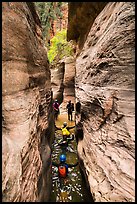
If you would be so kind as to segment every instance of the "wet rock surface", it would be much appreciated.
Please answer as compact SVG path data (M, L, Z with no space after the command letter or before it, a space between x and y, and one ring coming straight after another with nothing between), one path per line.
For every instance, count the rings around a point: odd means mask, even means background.
M135 4L132 2L109 2L95 20L90 30L83 48L76 61L76 77L75 81L76 93L76 100L81 103L81 112L76 114L77 131L79 128L81 137L78 143L78 150L79 156L84 162L83 167L85 170L93 197L98 202L108 201L109 202L124 202L135 201Z
M49 168L50 162L50 148L52 137L50 137L51 132L48 127L49 127L49 121L52 128L51 91L50 72L47 60L47 55L43 43L40 22L35 10L34 4L31 2L3 2L2 5L2 80L2 180L3 202L14 202L47 201L49 196L51 181L51 169Z

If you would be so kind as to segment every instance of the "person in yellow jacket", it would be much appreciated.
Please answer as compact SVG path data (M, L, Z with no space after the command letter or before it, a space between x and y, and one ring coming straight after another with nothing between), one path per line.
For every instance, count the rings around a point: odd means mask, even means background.
M67 122L64 122L63 125L64 126L60 128L55 125L55 128L58 130L62 130L63 139L69 138L70 136L70 131L69 130L74 128L76 126L69 127L67 126Z

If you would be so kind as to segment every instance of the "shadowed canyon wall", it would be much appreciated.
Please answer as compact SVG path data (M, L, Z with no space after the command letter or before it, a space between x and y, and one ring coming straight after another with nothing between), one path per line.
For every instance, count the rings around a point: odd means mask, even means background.
M33 4L32 2L3 2L2 5L2 72L2 183L3 201L17 202L48 201L49 195L51 188L50 147L52 140L52 125L53 120L52 116L51 101L52 97L51 90L51 80L49 66L47 62L47 55L43 43L40 23ZM50 131L49 128L49 123L50 125Z
M81 110L76 114L77 136L79 137L78 148L78 153L81 160L81 164L89 183L91 192L94 198L95 202L111 201L116 202L124 202L135 201L135 2L109 2L100 13L100 9L98 15L94 15L98 10L93 7L91 1L89 5L86 1L87 7L85 11L83 6L83 9L79 10L79 3L73 7L73 3L69 3L69 18L68 33L69 39L77 40L77 36L69 35L74 32L75 28L79 29L79 25L84 17L84 12L92 16L91 22L90 33L86 34L88 30L86 24L82 26L85 31L79 31L79 35L84 43L78 42L79 44L80 52L76 60L76 71L75 86L76 100L81 103ZM84 3L80 2L80 8ZM97 3L99 6L100 2Z
M107 3L108 2L98 2L100 3L94 2L74 2L72 3L68 3L68 26L67 39L70 40L75 40L78 44L79 48L83 48L82 47L86 39L88 33L90 29L92 24L93 24L94 20ZM77 51L78 53L78 50Z

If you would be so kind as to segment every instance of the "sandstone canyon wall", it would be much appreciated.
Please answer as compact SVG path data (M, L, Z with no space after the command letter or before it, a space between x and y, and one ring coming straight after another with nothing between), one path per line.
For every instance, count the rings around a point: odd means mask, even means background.
M59 62L53 65L50 65L51 75L51 83L53 94L53 98L54 100L57 99L59 103L62 103L63 99L64 85L64 77L65 67L65 63L63 62Z
M53 94L53 99L58 99L58 100L60 104L61 114L66 112L67 111L66 108L67 103L70 99L74 104L75 102L75 57L69 56L71 57L66 57L65 59L61 60L56 64L52 65L54 66L50 66L51 68L51 83Z
M65 59L65 64L64 77L63 84L64 88L63 93L63 101L61 105L61 107L62 113L66 113L67 111L66 106L69 100L71 100L71 102L75 104L75 57L70 56Z
M50 159L50 147L52 140L52 130L48 131L50 123L50 129L52 129L52 120L51 98L52 96L51 91L50 72L47 60L47 55L43 43L40 23L33 4L32 2L3 2L2 5L2 80L2 184L3 202L7 201L12 202L26 202L47 201L48 199L51 187L51 181L50 174L51 176Z
M90 187L91 192L94 198L95 202L126 202L135 201L135 2L109 2L98 15L93 22L87 37L79 55L76 61L76 76L75 83L76 100L81 103L81 109L79 114L78 112L76 118L77 128L77 132L81 134L78 144L78 153L83 165ZM78 21L80 25L80 12L78 18L77 17L74 22L74 15L69 17L69 26L68 33L75 30ZM87 13L94 9L89 6L85 12ZM76 13L73 7L72 14ZM83 10L82 17L83 18L84 12ZM82 28L86 30L86 26Z

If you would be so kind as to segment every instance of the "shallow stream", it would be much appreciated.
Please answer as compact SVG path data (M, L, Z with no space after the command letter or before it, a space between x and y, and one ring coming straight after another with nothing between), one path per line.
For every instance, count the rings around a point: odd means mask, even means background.
M92 202L91 198L91 194L87 191L85 180L82 176L80 172L80 168L78 164L76 167L73 167L69 168L69 172L67 178L63 179L62 185L61 186L60 181L58 175L58 168L54 166L52 166L52 190L50 202ZM57 145L60 139L61 140L62 139L62 135L60 130L55 131L55 138L54 142L52 146L52 161L59 163L59 157L62 152L61 146ZM77 146L75 138L74 140L70 142L68 146L68 150L66 152L66 156L67 158L66 163L70 163L73 164L77 162L78 161L77 154ZM74 121L69 121L67 120L67 116L68 115L64 114L63 115L59 115L57 122L56 120L56 126L60 128L65 120L68 124L68 126L72 126L76 125ZM74 127L71 131L69 132L74 133L75 129Z

